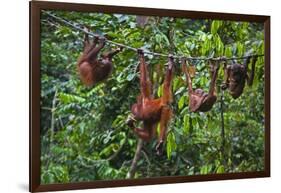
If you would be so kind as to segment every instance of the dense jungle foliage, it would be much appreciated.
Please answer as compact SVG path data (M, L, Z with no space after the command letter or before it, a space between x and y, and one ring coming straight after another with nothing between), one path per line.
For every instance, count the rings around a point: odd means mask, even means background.
M41 24L41 184L77 182L100 180L126 179L136 150L138 139L134 133L126 124L131 105L135 103L140 90L139 85L138 58L136 52L125 49L113 59L115 66L112 74L107 81L90 88L83 85L78 75L76 63L83 49L83 33L53 19L42 13ZM135 178L146 178L150 177L188 175L258 171L264 170L264 57L259 57L257 62L254 83L252 87L245 86L244 92L239 98L234 100L227 91L223 93L220 89L224 73L221 67L217 82L218 100L212 109L206 113L190 113L188 106L188 91L184 76L177 61L172 87L173 93L173 118L169 125L169 129L164 153L161 157L155 154L155 139L144 145L137 167ZM52 11L55 15L84 26L89 26L94 33L105 35L108 39L138 48L142 48L155 52L196 57L238 57L250 54L264 54L264 32L262 23L255 23L228 21L200 20L178 18L158 17L141 18L131 15L88 13ZM156 97L161 96L164 72L168 58L146 55ZM193 87L200 87L207 91L210 83L209 72L206 61L193 61L196 66L196 73L193 79ZM222 130L221 107L221 99L222 95L224 106L224 130ZM107 44L105 50L115 47Z

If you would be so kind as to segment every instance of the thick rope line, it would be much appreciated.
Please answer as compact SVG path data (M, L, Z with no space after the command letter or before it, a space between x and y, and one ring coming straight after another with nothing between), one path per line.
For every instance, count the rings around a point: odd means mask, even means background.
M219 57L215 58L211 57L193 57L187 56L189 57L183 56L173 55L173 58L175 58L179 59L184 58L188 60L202 60L207 61L205 60L221 61L236 60L245 59L249 57L262 57L265 55L251 55L240 57L232 57L228 58L224 57ZM50 12L43 10L42 11L42 12L55 19L82 32L94 37L100 37L100 35L87 31L84 29L78 26L78 24L74 23L50 13ZM117 46L123 48L137 52L138 48L132 47L128 45L123 44L113 41L106 39L104 40L109 43ZM154 52L146 50L143 50L144 53L150 55L152 55L160 57L169 57L169 54L166 54Z

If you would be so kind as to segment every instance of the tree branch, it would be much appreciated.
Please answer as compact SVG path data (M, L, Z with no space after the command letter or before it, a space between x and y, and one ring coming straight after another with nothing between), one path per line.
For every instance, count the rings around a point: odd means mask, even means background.
M51 133L50 140L51 144L52 144L54 136L55 130L55 112L56 106L57 94L57 90L56 90L53 98L51 112L51 123L50 127Z
M139 138L136 150L131 166L130 170L127 175L128 178L134 178L137 167L137 163L140 157L141 152L143 145L143 141L144 140L140 139Z

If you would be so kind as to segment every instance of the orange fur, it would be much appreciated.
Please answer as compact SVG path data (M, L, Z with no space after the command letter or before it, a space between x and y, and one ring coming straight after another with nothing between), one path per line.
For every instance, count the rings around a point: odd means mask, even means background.
M136 134L141 138L146 141L150 140L154 137L156 128L158 122L160 122L160 133L156 147L157 152L158 154L162 153L163 144L165 140L167 131L168 123L171 118L172 114L172 110L169 105L171 103L172 99L171 84L172 80L173 68L173 61L172 57L169 58L168 69L167 69L164 83L164 87L163 96L155 100L152 95L152 86L149 77L147 68L147 64L145 62L143 52L139 50L140 66L140 79L141 93L138 97L137 103L132 106L131 110L135 120L142 121L143 123L143 128L136 128L132 125Z
M103 81L108 78L108 77L111 73L113 68L112 57L116 54L121 50L120 48L106 53L103 53L101 58L98 57L98 55L101 50L104 46L105 44L105 40L104 38L95 38L91 44L90 42L87 34L85 34L84 43L84 49L83 53L79 59L77 63L78 71L80 75L80 77L83 83L87 86L92 86L96 83ZM98 39L99 39L99 43L98 44Z
M219 68L218 64L211 64L211 81L210 88L208 93L204 92L203 90L199 88L194 91L193 91L192 87L192 83L188 70L187 71L186 60L182 58L182 67L184 74L185 72L186 80L188 85L189 101L189 105L190 111L195 112L205 112L210 111L217 99L216 93L215 90L217 76Z

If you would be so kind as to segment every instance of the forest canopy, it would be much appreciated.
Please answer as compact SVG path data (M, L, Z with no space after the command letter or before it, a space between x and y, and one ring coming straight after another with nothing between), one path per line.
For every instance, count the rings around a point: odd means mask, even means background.
M140 92L138 56L135 51L124 49L113 58L114 68L112 73L107 80L90 87L83 85L77 71L77 61L83 50L83 39L84 33L55 20L42 11L41 24L41 179L41 184L80 182L102 180L127 179L138 142L138 137L126 123L128 117L131 113L131 106L135 103ZM224 80L224 70L220 68L216 84L218 99L210 111L206 112L191 112L188 105L189 97L184 74L181 70L180 63L176 61L172 86L173 100L172 104L173 116L170 122L164 149L164 154L160 156L156 155L154 148L157 142L156 138L143 144L137 166L134 178L144 178L164 176L181 176L205 174L246 172L264 170L264 57L258 57L255 69L255 75L252 87L246 86L240 98L235 99L226 91L221 90L220 86ZM184 18L158 17L143 17L132 15L51 11L55 15L80 25L80 27L88 26L93 33L104 36L109 40L134 47L159 53L191 57L241 57L253 54L258 55L264 55L264 32L262 23L231 21L222 21L205 19L199 20ZM151 81L153 85L153 96L158 97L163 96L163 81L168 58L146 54L146 59L149 64L149 72ZM210 74L206 60L194 60L195 72L193 78L193 87L199 87L207 91L210 85ZM106 42L104 50L109 50L117 47ZM229 62L243 63L242 59Z

